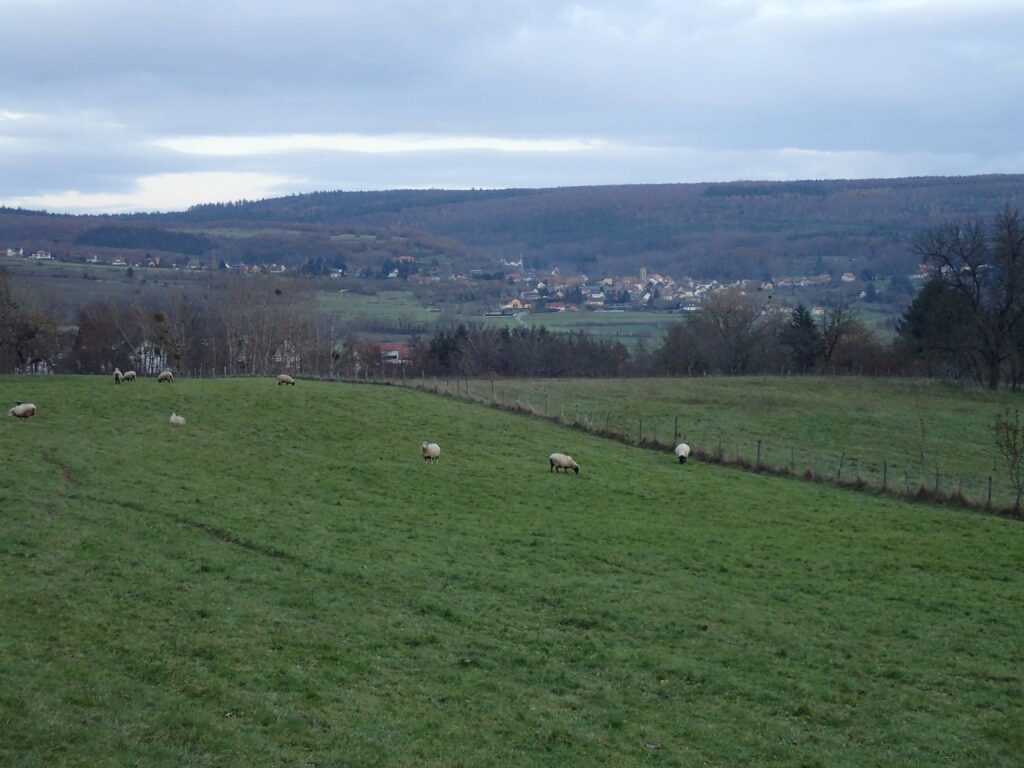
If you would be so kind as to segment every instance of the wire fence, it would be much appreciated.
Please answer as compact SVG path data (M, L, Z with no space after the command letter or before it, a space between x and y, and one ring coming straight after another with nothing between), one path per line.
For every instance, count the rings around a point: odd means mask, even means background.
M794 445L747 434L737 435L712 427L687 429L683 418L658 414L627 413L559 402L535 390L529 393L503 382L433 377L406 377L401 375L377 378L359 377L360 381L393 384L545 419L631 445L669 451L682 441L689 445L694 459L763 473L797 477L808 481L834 484L865 492L987 511L1015 517L1016 494L1011 484L995 472L985 474L948 467L926 465L898 456L868 456L840 449L832 450Z

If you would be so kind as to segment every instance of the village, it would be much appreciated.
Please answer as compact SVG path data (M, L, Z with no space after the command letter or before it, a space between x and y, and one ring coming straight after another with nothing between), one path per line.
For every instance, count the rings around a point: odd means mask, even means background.
M525 269L522 260L501 260L493 270L444 271L436 264L421 264L414 256L405 255L377 270L365 266L350 273L344 268L327 268L321 274L328 279L372 280L384 283L399 283L412 287L445 284L468 286L499 282L500 290L490 292L495 297L481 309L484 317L514 316L525 312L544 313L587 311L606 313L653 311L696 312L708 296L727 290L765 293L767 308L783 312L793 304L792 299L808 288L808 299L796 299L809 304L813 315L822 316L826 311L822 296L841 290L844 301L874 300L876 276L866 272L860 275L848 270L839 274L837 280L829 273L781 276L767 280L750 278L726 282L682 276L677 278L640 267L638 274L592 277L584 273L563 274L558 266L545 270ZM5 248L7 258L35 262L63 262L125 268L129 270L164 269L193 272L214 271L272 275L309 274L304 267L272 263L249 264L220 261L217 265L185 256L170 262L166 256L116 256L103 258L95 253L56 255L45 249ZM920 264L916 272L895 279L922 280L931 274L927 265Z

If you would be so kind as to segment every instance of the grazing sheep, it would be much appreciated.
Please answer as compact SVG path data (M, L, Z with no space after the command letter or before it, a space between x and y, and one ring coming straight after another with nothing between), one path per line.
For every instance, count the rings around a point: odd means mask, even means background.
M123 378L123 374L116 366L113 372L113 379L115 384L120 384Z
M435 443L430 443L425 441L421 443L421 454L424 460L436 464L441 454L441 449L439 445Z
M29 403L18 403L8 411L9 416L20 418L30 418L36 415L37 408L35 404Z
M685 464L690 452L690 446L685 443L681 443L675 447L674 453L678 458L680 464Z
M186 419L173 411L168 421L172 424L179 425L186 425Z
M295 381L290 375L282 373L277 376L277 382L279 386L283 384L295 386Z
M128 382L135 381L137 376L136 372L133 370L129 370L123 374L122 379L124 382Z
M568 455L560 453L554 453L549 456L550 470L557 473L558 468L567 473L571 468L578 476L580 470L579 465Z
M173 383L174 378L172 372L165 370L160 373L157 377L157 382L160 383L166 382Z

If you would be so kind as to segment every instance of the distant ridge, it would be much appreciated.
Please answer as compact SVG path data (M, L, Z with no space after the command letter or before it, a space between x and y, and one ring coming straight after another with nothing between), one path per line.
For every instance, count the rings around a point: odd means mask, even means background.
M342 259L351 264L380 262L405 250L463 269L491 268L502 259L589 273L631 273L641 266L668 273L727 278L868 267L881 273L905 271L914 260L908 244L925 229L951 219L986 217L1006 205L1024 199L1024 175L987 175L983 176L848 180L767 181L486 190L397 190L373 192L325 191L257 201L202 205L180 213L121 216L41 216L31 211L0 210L0 246L31 240L58 250L102 225L109 241L131 244L133 238L116 236L109 227L148 227L150 240L171 248L194 240L160 236L152 227L204 237L203 259L272 257L285 263L298 262L312 253Z

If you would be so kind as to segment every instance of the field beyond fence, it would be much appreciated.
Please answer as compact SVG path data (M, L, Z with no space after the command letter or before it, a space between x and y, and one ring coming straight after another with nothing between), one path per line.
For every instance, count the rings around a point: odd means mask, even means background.
M679 442L689 443L696 459L919 499L1012 513L1016 494L993 438L994 419L1020 404L1021 396L924 381L843 377L752 377L677 379L460 379L422 376L391 378L392 382L456 398L522 412L625 442L669 451Z

